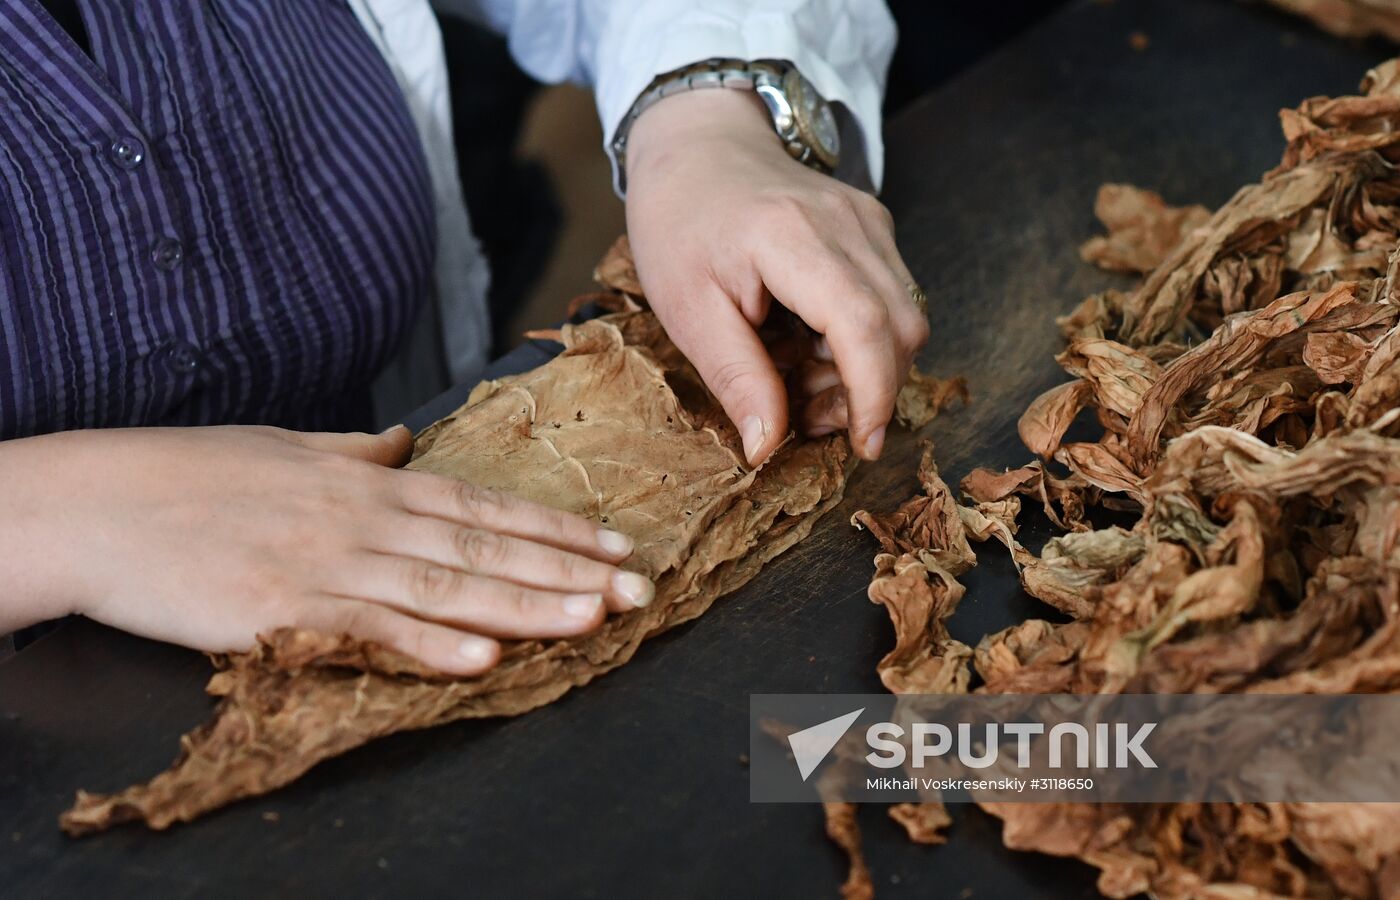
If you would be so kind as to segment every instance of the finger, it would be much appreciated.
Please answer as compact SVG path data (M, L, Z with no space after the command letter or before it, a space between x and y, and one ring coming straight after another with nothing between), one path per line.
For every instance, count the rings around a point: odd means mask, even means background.
M746 458L752 467L761 464L780 443L788 429L787 399L782 381L766 349L732 300L712 286L704 300L667 304L663 324L677 346L692 363L740 433Z
M607 561L619 561L631 555L635 543L627 535L599 526L580 516L458 480L429 473L404 470L394 476L400 500L410 512L529 540L581 554L590 558Z
M413 444L413 435L404 425L397 425L379 434L354 433L306 432L289 431L284 434L291 440L305 448L361 459L381 465L396 468L407 463L412 454Z
M606 614L601 593L564 593L527 587L508 581L472 574L419 559L383 554L368 554L364 561L348 566L344 585L350 589L336 591L356 598L388 605L413 616L477 633L506 638L537 638L562 637L586 633L600 625Z
M431 668L463 676L477 675L492 668L499 661L500 645L496 640L409 616L382 605L347 597L327 596L310 604L302 625L331 634L348 634L362 640L373 641L417 659Z
M849 255L859 268L870 285L887 305L895 345L901 352L901 370L906 370L921 347L926 343L929 332L927 314L916 305L913 299L914 283L908 275L902 276L890 266L886 258L873 245L867 245L849 250Z
M907 370L907 364L895 347L887 310L882 304L876 306L868 300L843 314L827 332L846 392L849 426L853 446L860 456L868 460L878 459L883 446L886 426L893 412L895 396Z
M656 594L653 583L643 575L622 570L611 564L529 540L462 526L440 519L423 516L401 516L389 523L375 548L382 552L421 559L474 574L513 582L524 586L566 593L602 593L610 611L621 612L648 605Z
M877 264L865 266L873 278L882 279L886 272L891 283L891 308L907 347L915 352L926 343L929 331L928 313L914 302L912 290L918 283L908 268L897 247L891 214L879 201L872 198L860 215L863 231L876 256Z
M848 427L847 397L844 387L838 384L814 396L803 408L802 423L804 434L810 437L819 437Z
M877 199L870 197L868 203L862 203L858 216L861 222L863 232L872 246L877 250L885 263L901 283L908 284L916 283L897 248L894 232L893 219L889 212Z
M859 456L871 460L878 458L883 445L885 428L893 412L894 398L908 366L901 366L902 349L896 347L888 302L876 291L842 248L813 239L811 251L805 254L766 252L760 259L760 272L779 302L798 312L807 324L825 336L846 388L852 445Z
M834 357L831 351L830 345L825 336L818 336L812 345L812 355L814 359L829 362L834 361Z
M802 365L799 371L797 386L801 395L808 398L812 398L841 383L839 371L833 363L813 360Z

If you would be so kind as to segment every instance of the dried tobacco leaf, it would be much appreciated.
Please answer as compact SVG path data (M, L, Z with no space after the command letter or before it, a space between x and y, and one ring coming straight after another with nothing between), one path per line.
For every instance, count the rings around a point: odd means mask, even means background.
M955 400L960 400L963 406L970 402L970 392L965 378L960 376L944 379L920 372L916 367L911 367L907 380L896 396L895 418L904 426L916 430L925 426Z
M1299 223L1302 213L1345 189L1354 189L1351 170L1320 160L1314 164L1282 172L1262 183L1245 187L1215 213L1207 224L1191 232L1125 303L1122 321L1115 330L1125 344L1139 346L1177 337L1192 313L1218 318L1220 309L1210 310L1210 304L1252 308L1235 298L1212 298L1202 288L1209 272L1236 253L1267 253Z
M877 664L877 671L885 687L896 694L966 693L970 676L971 648L950 636L944 623L954 610L963 593L963 588L950 573L939 565L930 551L897 557L884 553L875 558L876 572L869 589L870 600L886 607L896 632L896 646Z
M896 645L876 666L883 684L894 693L966 693L970 680L971 648L951 637L945 624L965 591L955 577L976 564L964 522L971 521L977 525L972 534L982 541L999 528L1014 545L1008 525L994 516L1009 513L1013 506L989 504L979 511L959 506L938 473L931 442L924 442L918 474L924 491L890 514L873 514L862 509L853 516L852 525L870 530L885 551L874 558L876 570L868 591L871 601L885 606L896 633ZM850 857L850 870L841 894L846 898L872 896L873 888L861 848L854 803L826 803L827 833ZM890 808L890 816L903 826L912 841L931 844L942 843L951 818L936 795L918 804L900 804Z
M606 289L620 292L635 298L641 298L644 293L640 284L631 252L629 238L624 234L619 236L595 268L592 279Z
M843 900L872 900L874 892L870 871L864 857L860 831L856 818L857 804L846 802L827 802L823 804L826 821L826 832L829 838L847 854L849 861L848 875L840 890Z
M936 845L946 843L947 839L946 831L953 821L942 802L930 802L893 804L887 814L904 828L908 837L912 842L929 845Z
M932 443L924 441L918 475L925 492L907 501L892 513L880 515L861 510L853 515L851 522L856 528L868 528L880 543L885 553L894 555L924 553L937 565L946 568L954 577L975 565L976 560L965 533L956 499L940 476L935 462Z
M1200 204L1179 208L1168 206L1158 193L1124 184L1106 184L1100 187L1093 212L1108 230L1108 235L1092 237L1080 247L1080 258L1109 270L1137 273L1150 272L1178 245L1186 234L1205 223L1210 217L1210 211Z
M769 560L807 535L818 515L839 501L851 459L844 437L787 442L761 470L744 467L735 431L649 312L629 311L563 329L564 353L533 372L480 385L465 406L419 435L410 467L463 479L579 513L632 536L637 548L626 565L656 580L656 599L646 608L612 617L594 633L564 640L514 642L506 646L499 666L478 678L454 679L384 648L343 637L286 629L269 634L249 653L230 655L208 686L222 700L211 721L183 738L180 759L149 783L112 795L79 794L76 805L60 819L65 831L76 836L137 819L157 829L287 784L318 762L384 735L467 718L518 714L555 700L563 693L629 661L642 641L703 613L716 598L746 583Z
M1052 458L1057 451L1066 432L1081 410L1085 408L1093 394L1093 384L1085 379L1059 385L1041 394L1027 409L1018 421L1018 432L1024 444L1035 453L1046 458Z

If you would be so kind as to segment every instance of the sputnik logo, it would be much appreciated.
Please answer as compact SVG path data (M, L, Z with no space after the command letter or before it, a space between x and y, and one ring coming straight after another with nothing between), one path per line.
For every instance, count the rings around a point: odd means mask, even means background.
M794 733L788 735L788 742L798 767L801 778L805 782L812 772L817 768L863 712L864 707Z

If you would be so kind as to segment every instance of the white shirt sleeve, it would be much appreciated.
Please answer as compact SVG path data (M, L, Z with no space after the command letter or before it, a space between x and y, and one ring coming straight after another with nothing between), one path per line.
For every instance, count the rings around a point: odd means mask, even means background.
M505 34L514 58L531 76L546 82L574 81L594 86L608 153L611 139L626 112L655 76L708 58L775 59L791 62L842 113L851 115L858 128L843 128L843 172L851 160L863 160L872 184L881 184L883 164L880 110L887 68L897 39L894 24L884 0L434 0L438 8L460 14Z

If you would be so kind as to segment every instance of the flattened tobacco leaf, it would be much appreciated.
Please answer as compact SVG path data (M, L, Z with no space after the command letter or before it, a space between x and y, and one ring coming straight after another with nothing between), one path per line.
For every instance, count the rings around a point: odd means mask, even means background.
M82 793L60 824L75 836L137 819L159 829L292 781L318 762L387 734L468 718L518 714L542 705L630 660L642 641L703 613L715 599L747 582L767 562L806 535L820 514L840 499L850 456L844 437L786 443L760 471L742 466L736 436L647 312L630 312L562 329L566 351L534 372L481 385L463 408L419 435L411 468L470 481L581 514L632 536L637 548L626 565L656 580L656 596L651 606L609 618L597 631L571 639L508 643L498 666L480 677L461 679L430 671L391 650L345 638L284 629L265 636L250 653L231 655L208 689L222 699L212 721L186 736L174 767L147 783L107 796Z

